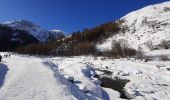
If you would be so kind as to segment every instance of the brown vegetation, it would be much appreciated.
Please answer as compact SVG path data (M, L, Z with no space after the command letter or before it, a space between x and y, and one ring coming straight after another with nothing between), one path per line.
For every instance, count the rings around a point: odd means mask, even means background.
M41 44L32 44L22 47L16 49L16 52L20 53L29 54L48 55L68 56L89 55L105 55L105 53L99 53L96 49L94 44L95 44L104 40L112 35L117 34L119 31L124 30L119 26L125 21L121 20L120 21L112 22L107 23L96 27L91 29L85 29L81 32L82 31L79 31L72 33L72 36L66 37L49 43ZM123 44L116 44L114 45L118 47L115 47L113 51L112 49L112 54L118 56L123 57L131 55L132 55L136 52L133 49L126 47L125 41ZM122 45L121 46L121 47L118 46ZM110 53L109 54L110 56Z
M106 56L113 58L122 58L136 56L137 52L135 49L130 48L126 40L122 40L118 41L113 41L112 44L112 49L113 50L102 53L105 57Z

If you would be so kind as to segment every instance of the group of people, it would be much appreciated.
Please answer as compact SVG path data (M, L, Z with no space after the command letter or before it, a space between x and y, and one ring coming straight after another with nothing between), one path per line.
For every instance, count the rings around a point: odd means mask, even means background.
M10 58L11 55L10 54L6 54L5 53L4 58ZM3 56L1 54L0 57L0 63L2 60Z
M5 54L4 57L6 58L10 57L10 54Z

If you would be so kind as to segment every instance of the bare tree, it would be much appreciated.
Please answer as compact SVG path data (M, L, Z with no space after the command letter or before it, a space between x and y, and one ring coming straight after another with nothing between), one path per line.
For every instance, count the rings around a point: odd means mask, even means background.
M128 42L125 40L121 40L119 41L113 41L112 44L112 51L111 52L112 56L118 58L123 57L127 57L136 55L136 53L137 51L129 47Z

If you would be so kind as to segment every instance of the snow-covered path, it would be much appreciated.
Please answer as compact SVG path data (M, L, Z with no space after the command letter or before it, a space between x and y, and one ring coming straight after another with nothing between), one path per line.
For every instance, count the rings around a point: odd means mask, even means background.
M54 77L54 73L53 71L43 64L41 59L36 58L26 57L12 56L12 60L11 58L8 58L3 60L5 65L7 65L8 69L9 69L6 75L3 86L2 87L0 90L0 100L56 100L57 98L64 99L74 99L79 98L77 99L85 98L85 94L84 96L78 89L72 88L71 87L72 84L67 83L67 80L63 78L62 77L59 73L55 73L56 74L58 74L58 77Z

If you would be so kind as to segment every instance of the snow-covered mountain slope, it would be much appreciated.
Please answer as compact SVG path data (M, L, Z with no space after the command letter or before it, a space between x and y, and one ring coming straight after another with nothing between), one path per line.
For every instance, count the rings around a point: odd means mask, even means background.
M49 30L48 33L49 35L47 40L54 40L60 38L65 37L65 33L63 31L59 30L55 30L57 29L53 30Z
M14 29L22 30L26 31L30 34L34 36L35 38L41 42L53 41L51 40L55 39L59 38L64 37L64 32L59 30L49 31L40 27L40 26L28 21L24 20L13 20L15 21L6 22L2 24L12 27Z
M124 22L122 25L122 27L126 27L127 28L126 32L120 32L120 33L109 38L104 42L103 43L98 45L98 48L101 50L110 50L111 48L112 39L113 40L118 40L123 39L127 40L131 47L136 48L136 49L140 46L144 48L145 49L147 49L145 45L148 41L152 41L155 45L160 43L163 40L170 40L170 1L166 2L148 6L136 11L132 12L121 18Z

